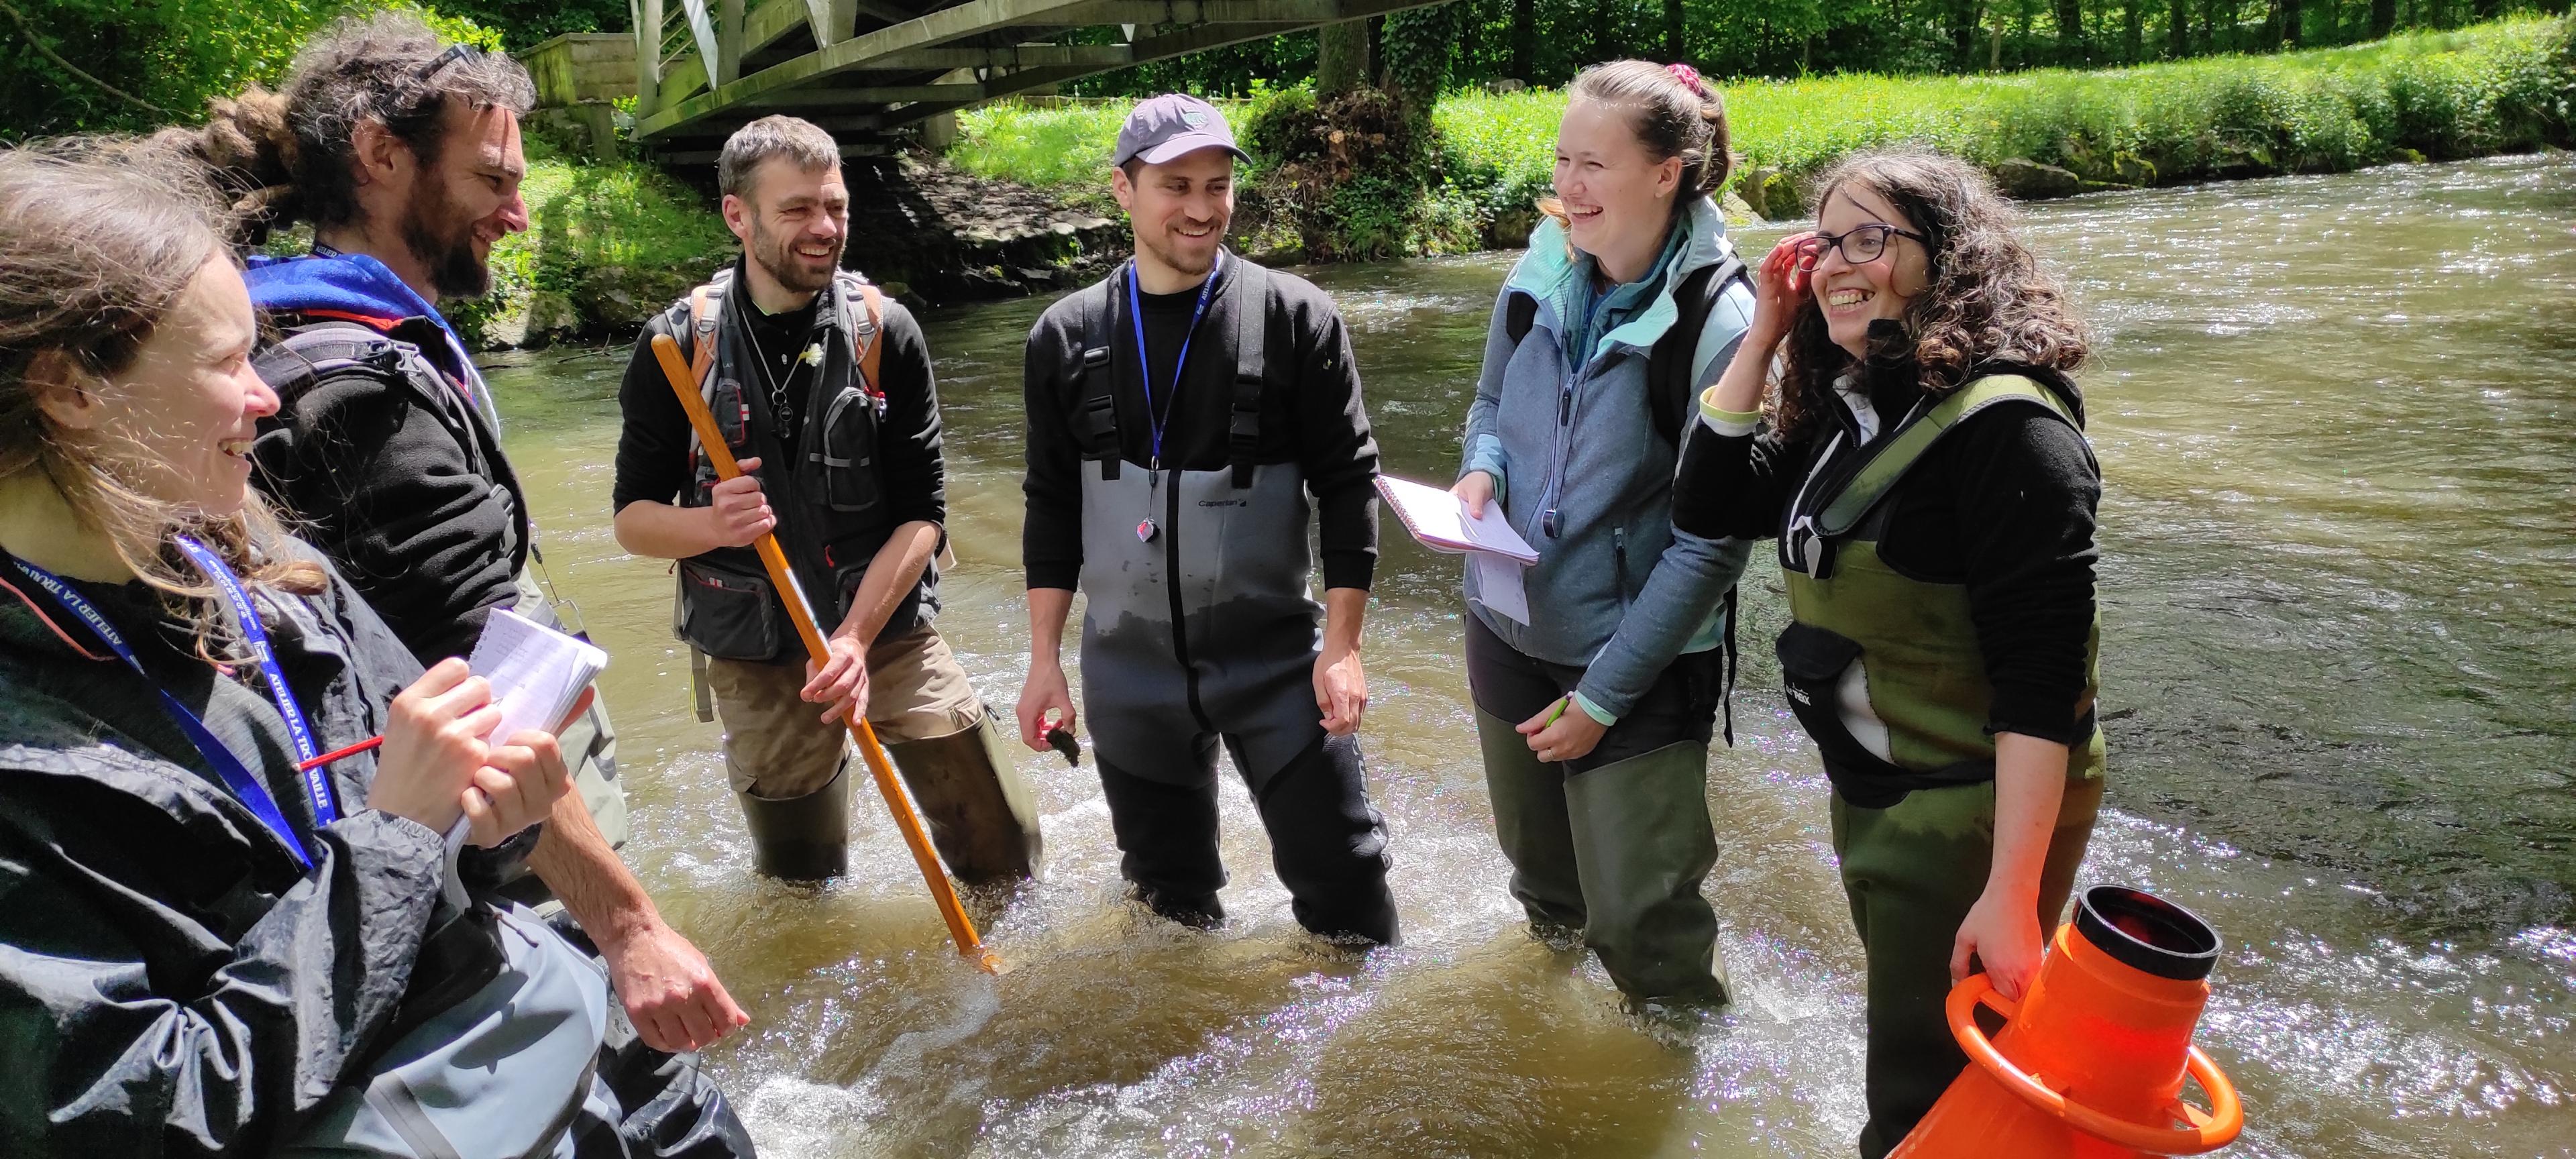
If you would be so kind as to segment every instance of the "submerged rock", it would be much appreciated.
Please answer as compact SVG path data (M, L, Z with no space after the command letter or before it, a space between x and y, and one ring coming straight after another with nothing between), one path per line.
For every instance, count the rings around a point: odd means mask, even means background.
M1999 163L1993 170L1997 183L2008 195L2021 200L2043 200L2072 196L2085 190L2085 180L2070 170L2022 158L2012 158Z

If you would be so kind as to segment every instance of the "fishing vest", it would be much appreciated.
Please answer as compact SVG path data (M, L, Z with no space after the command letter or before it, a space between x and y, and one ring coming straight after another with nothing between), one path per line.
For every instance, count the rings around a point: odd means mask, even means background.
M1776 644L1791 707L1820 750L1833 787L1850 805L1889 808L1913 790L1988 782L1996 777L1994 738L1987 732L1993 697L1964 584L1930 582L1903 575L1879 557L1896 488L1928 451L1966 419L1995 406L2036 405L2075 427L2074 415L2054 392L2027 377L1996 375L1975 380L1933 405L1919 408L1872 449L1839 456L1830 447L1784 515L1780 549L1792 620ZM2103 772L2105 745L2097 720L2099 609L2088 642L2076 744L2069 745L2068 779L2096 779Z
M727 335L725 303L734 270L729 267L665 312L666 326L692 346L691 366L699 391L734 456L761 458L760 482L777 521L775 535L790 563L795 583L826 627L845 616L858 584L893 529L878 443L887 400L881 386L884 298L856 273L840 271L827 291L810 351L814 372L804 376L800 413L806 416L792 447L781 441L761 373L738 333ZM751 547L727 547L679 561L673 630L705 657L771 662L800 647L764 567ZM908 631L935 611L935 568L928 570L885 627L888 636ZM718 476L692 428L688 443L692 480L680 499L680 507L708 506Z
M1299 464L1255 462L1262 426L1260 402L1269 376L1265 334L1274 299L1268 270L1229 253L1222 297L1231 326L1218 330L1214 310L1191 349L1192 359L1216 357L1231 365L1227 464L1212 470L1157 469L1125 462L1114 401L1120 363L1142 363L1126 313L1123 270L1080 295L1082 343L1059 368L1075 399L1070 428L1090 469L1081 471L1082 588L1087 600L1080 650L1085 712L1100 760L1135 775L1167 783L1192 784L1205 776L1192 738L1222 734L1254 793L1324 735L1310 680L1319 647L1321 606L1310 596L1312 512Z

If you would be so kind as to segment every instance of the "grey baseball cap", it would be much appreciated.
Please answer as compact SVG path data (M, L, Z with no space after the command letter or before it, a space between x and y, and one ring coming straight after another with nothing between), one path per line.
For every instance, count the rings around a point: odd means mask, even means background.
M1223 116L1205 101L1185 94L1162 94L1137 103L1121 130L1111 164L1122 167L1135 158L1147 164L1162 164L1199 149L1220 148L1247 162L1252 159L1237 145Z

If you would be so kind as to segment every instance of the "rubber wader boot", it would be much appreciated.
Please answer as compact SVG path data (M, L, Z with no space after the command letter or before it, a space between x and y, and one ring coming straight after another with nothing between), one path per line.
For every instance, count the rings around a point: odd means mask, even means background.
M1715 957L1716 917L1699 887L1715 863L1716 848L1705 796L1706 744L1684 741L1571 776L1565 783L1565 797L1587 916L1585 938L1622 991L1634 998L1720 1003L1726 1001L1726 981Z
M1042 842L1035 799L988 713L974 726L946 736L889 744L889 753L928 826L935 845L952 874L964 883L979 884L1033 877L1042 861Z
M823 787L803 796L781 799L762 798L746 792L737 793L753 848L756 872L791 881L818 881L847 872L849 836L849 760L846 756L832 780Z
M1477 709L1475 714L1483 763L1500 846L1513 867L1511 892L1523 905L1533 926L1545 934L1550 927L1579 931L1585 924L1586 912L1568 814L1566 783L1560 767L1539 760L1513 725Z

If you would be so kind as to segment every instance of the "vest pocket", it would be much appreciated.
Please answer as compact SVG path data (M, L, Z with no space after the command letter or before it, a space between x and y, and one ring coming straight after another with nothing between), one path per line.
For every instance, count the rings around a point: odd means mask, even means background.
M747 397L741 384L737 380L717 378L709 386L706 397L711 415L729 450L739 459L749 450L750 417ZM712 460L701 446L693 462L693 492L696 506L710 503L712 487L718 481Z
M837 393L826 410L819 441L820 492L827 506L838 512L854 513L871 511L880 505L882 497L874 462L877 451L877 419L875 402L861 389L853 385Z
M1995 778L1993 759L1967 760L1929 771L1906 768L1878 754L1853 733L1841 710L1841 684L1852 667L1862 663L1863 646L1854 640L1814 624L1793 621L1779 636L1776 647L1792 710L1818 749L1833 787L1851 806L1875 809L1890 808L1914 790L1984 782Z
M680 590L676 628L680 638L708 656L735 660L766 661L774 658L781 648L780 607L766 574L751 574L699 557L678 562Z

